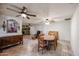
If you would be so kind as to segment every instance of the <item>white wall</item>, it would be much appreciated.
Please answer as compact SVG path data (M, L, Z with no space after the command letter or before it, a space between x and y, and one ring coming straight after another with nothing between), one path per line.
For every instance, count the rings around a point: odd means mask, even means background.
M45 33L46 35L48 32L49 31L58 31L59 32L59 36L60 40L66 40L70 41L71 37L70 39L71 34L70 36L71 32L70 34L71 28L70 30L71 26L70 23L71 25L71 21L62 21L60 22L56 22L49 25L42 24L40 25L35 25L35 30L34 31L40 30L41 31Z
M22 33L22 29L21 31L22 27L22 20L14 17L2 15L0 15L0 37L5 36L17 35L21 35ZM12 19L16 20L19 24L20 28L17 33L8 33L5 31L3 31L2 24L2 22L8 20L8 19Z
M36 30L35 26L31 26L30 29L30 34L36 34Z
M79 4L74 14L72 19L71 30L71 43L74 54L74 55L78 55L79 57Z

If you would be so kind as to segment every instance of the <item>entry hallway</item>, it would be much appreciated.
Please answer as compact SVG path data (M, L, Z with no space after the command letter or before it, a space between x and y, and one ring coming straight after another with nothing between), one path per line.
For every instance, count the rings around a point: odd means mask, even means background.
M44 50L43 55L41 51L38 52L38 41L36 40L31 39L31 36L27 36L27 35L23 37L23 41L24 41L23 45L19 45L15 46L5 49L4 49L2 53L0 53L0 56L73 56L73 54L70 44L70 42L62 40L60 41L58 41L58 45L56 50L55 52L53 48L48 51L46 50Z

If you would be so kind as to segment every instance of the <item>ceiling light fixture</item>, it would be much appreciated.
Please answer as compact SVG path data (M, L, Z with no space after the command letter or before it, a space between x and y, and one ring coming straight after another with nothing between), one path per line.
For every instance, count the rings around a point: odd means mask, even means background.
M47 18L45 24L48 25L50 24L48 20Z
M20 15L25 18L27 15L23 13Z
M49 22L44 23L47 25L49 25Z

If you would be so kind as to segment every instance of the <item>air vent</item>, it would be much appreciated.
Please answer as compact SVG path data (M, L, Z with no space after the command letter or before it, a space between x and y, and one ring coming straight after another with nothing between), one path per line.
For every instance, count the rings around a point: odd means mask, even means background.
M67 18L64 20L71 20L71 18Z

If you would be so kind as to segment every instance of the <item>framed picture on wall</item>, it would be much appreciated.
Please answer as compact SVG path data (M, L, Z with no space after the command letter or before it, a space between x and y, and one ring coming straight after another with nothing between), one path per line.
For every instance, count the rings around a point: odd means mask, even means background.
M12 33L17 32L17 22L15 20L11 19L9 20L7 20L7 31L8 33Z

